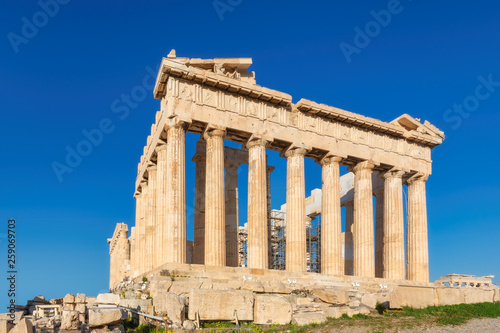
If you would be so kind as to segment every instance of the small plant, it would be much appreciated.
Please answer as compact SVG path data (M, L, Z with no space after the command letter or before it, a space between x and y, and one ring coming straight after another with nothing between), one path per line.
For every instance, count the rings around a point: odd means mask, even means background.
M142 281L144 282L148 282L148 281L147 277L143 276Z

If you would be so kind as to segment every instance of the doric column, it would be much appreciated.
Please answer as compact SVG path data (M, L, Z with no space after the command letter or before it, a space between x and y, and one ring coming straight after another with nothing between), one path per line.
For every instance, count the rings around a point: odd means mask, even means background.
M402 193L402 180L403 172L398 170L392 170L384 173L384 198L383 237L383 277L388 279L401 280L405 280L405 262L404 239L404 219Z
M148 175L148 203L146 209L146 217L147 223L145 232L146 234L145 242L146 248L146 271L154 269L156 264L155 259L156 237L155 235L156 231L156 222L155 224L156 218L156 200L156 184L157 172L156 165L151 165L147 167Z
M408 194L407 217L407 280L429 282L428 246L427 223L426 188L427 175L418 174L408 180L407 185Z
M138 256L139 275L144 274L146 271L147 247L146 244L146 230L148 222L147 221L147 215L149 200L149 189L148 182L149 181L145 180L141 182L142 191L141 198L142 196L141 207L141 219L139 231L139 258Z
M354 219L354 205L353 201L344 204L346 209L345 218L345 233L344 264L344 275L353 275L353 239L352 230Z
M318 161L322 167L322 200L321 237L321 273L328 274L343 275L341 228L340 181L339 164L341 157L328 156Z
M130 242L130 274L131 278L136 276L135 272L136 268L136 254L135 249L136 245L135 238L135 231L136 227L131 227L131 228L129 240Z
M206 162L206 155L197 153L192 160L196 163L195 178L195 191L194 214L194 239L193 264L204 264L205 233L205 206ZM197 145L201 142L200 140Z
M307 268L306 255L306 240L305 187L304 158L307 150L299 148L289 149L285 154L287 161L287 181L286 204L286 271L305 272Z
M166 263L186 263L186 195L185 172L185 123L179 122L171 126L167 131L167 154L168 154L166 178L166 192L168 200L167 211L167 218L166 259Z
M353 236L353 276L375 277L374 258L374 227L373 210L372 171L373 165L368 161L364 161L359 163L352 169L355 175L354 186L354 213Z
M267 206L267 223L268 233L267 237L268 237L267 241L268 249L268 268L273 269L275 268L272 265L273 259L271 255L272 253L272 238L271 240L272 235L271 212L271 174L275 169L275 167L271 166L268 165L266 170L267 170ZM267 157L265 161L268 161Z
M247 254L247 262L249 268L264 269L268 269L268 217L267 194L267 184L266 141L261 139L256 139L247 143L247 147L249 151L248 164L249 162L248 189L248 231Z
M382 278L383 276L383 241L384 209L384 190L380 189L379 191L375 193L376 201L375 229L375 277Z
M226 245L226 265L232 267L238 267L238 171L239 163L228 161L226 164L226 181L225 187L226 194L225 219L226 229L225 227Z
M226 253L225 226L224 173L224 147L223 143L225 135L225 130L219 129L211 129L205 133L205 138L207 142L206 157L206 172L205 211L205 265L214 266L226 266Z
M157 247L155 262L157 267L166 263L166 252L167 230L167 208L169 204L169 200L167 194L167 164L168 158L167 145L164 144L156 147L157 159L156 206L155 223L156 221L156 239L155 243Z

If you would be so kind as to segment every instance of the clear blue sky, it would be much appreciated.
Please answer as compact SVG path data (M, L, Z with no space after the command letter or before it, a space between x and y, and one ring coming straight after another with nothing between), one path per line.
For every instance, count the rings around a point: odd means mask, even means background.
M174 47L178 56L206 58L221 57L252 57L258 84L291 94L295 102L304 97L389 122L404 113L428 120L446 133L445 143L433 151L434 171L428 182L429 243L431 281L449 273L494 274L500 277L500 191L498 133L500 117L500 5L495 1L460 1L446 2L402 0L397 7L393 1L296 1L220 0L216 9L212 1L192 0L135 2L67 1L65 5L46 7L52 16L41 14L42 7L35 1L3 1L0 13L1 31L0 54L1 156L0 171L3 190L0 199L1 234L0 253L0 276L6 274L6 242L7 218L16 217L18 225L18 304L40 293L48 297L62 297L66 292L94 294L107 290L109 262L107 238L111 236L117 222L134 223L134 185L138 161L159 104L150 91L143 97L141 87L149 87L148 75ZM99 145L59 181L52 167L54 160L64 164L68 146L74 149L85 137L82 131L95 129L106 118L110 119L113 131L104 135ZM273 209L285 202L285 160L270 152L272 162L277 168L272 178ZM306 161L306 192L321 186L320 168L312 161ZM188 228L192 236L193 163L188 161ZM240 174L240 222L246 219L246 169L242 168ZM128 107L128 116L113 112L113 106L123 106L122 96L133 93L137 96ZM0 278L0 307L7 303L7 286L5 278ZM378 15L383 24L376 25L371 11L378 11L392 9L390 16ZM187 156L192 156L197 135L188 135ZM368 29L370 41L355 35ZM465 103L463 110L453 106Z

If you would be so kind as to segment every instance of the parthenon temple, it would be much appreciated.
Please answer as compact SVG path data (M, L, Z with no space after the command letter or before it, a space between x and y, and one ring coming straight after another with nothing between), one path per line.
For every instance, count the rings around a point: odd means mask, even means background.
M279 270L302 273L312 271L325 276L351 276L406 281L429 282L429 272L426 195L426 183L432 171L431 150L443 142L445 134L431 124L404 114L389 123L304 99L293 104L291 95L257 85L254 72L248 70L253 61L249 58L194 59L177 57L174 50L161 61L153 96L161 102L141 157L135 186L136 212L135 225L129 229L126 224L119 223L110 242L110 287L168 265L189 265L214 271L223 266L257 270ZM273 221L279 213L270 206L271 193L270 178L276 167L268 164L267 150L278 151L286 161L286 182L286 201L282 207L281 236L285 242L279 265L272 260L278 250L273 244ZM248 164L248 210L245 231L244 260L241 259L240 222L238 218L238 167L243 164ZM186 184L186 158L196 162L194 201L193 241L187 241ZM321 166L322 187L312 194L317 197L307 204L304 161L311 158ZM186 156L186 132L199 134L195 156ZM313 237L322 246L316 247L316 265L313 271L307 263L313 260L309 240ZM310 222L319 215L319 233L309 235ZM241 144L241 149L223 146L226 139ZM347 166L349 172L341 177L340 166ZM342 207L346 208L343 228Z

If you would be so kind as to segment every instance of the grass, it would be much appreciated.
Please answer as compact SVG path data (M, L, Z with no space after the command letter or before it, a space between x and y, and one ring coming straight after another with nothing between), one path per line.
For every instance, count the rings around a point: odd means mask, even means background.
M284 325L258 325L251 323L241 323L241 332L271 333L286 332L296 333L315 332L329 332L352 326L369 327L371 332L380 332L391 331L397 329L420 327L424 328L439 325L461 325L474 318L495 318L500 317L500 302L495 303L486 303L451 305L449 306L434 306L423 309L416 309L405 306L402 310L390 311L381 308L377 308L378 312L375 312L369 315L359 314L349 317L345 314L339 319L328 318L328 322L321 324L315 323L303 326L297 326L292 324ZM227 321L222 321L218 322L206 322L202 323L203 332L236 332L236 327L234 323ZM155 333L155 326L144 326L134 327L131 321L127 320L124 325L128 332L133 333ZM158 332L165 333L162 328Z

